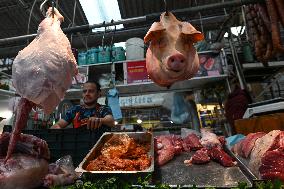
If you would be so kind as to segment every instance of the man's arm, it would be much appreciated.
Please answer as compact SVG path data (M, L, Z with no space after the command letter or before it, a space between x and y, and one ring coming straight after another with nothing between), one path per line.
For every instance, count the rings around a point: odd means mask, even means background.
M50 127L50 129L61 129L65 128L68 124L68 122L63 119L60 119L57 123Z
M102 124L110 127L114 127L115 126L114 121L114 120L113 116L109 114L102 118L92 117L90 117L87 124L87 128L90 129L94 129L98 128L102 126Z
M114 121L115 123L113 116L111 115L107 115L103 118L99 118L102 120L100 122L105 125L110 127L114 127L115 126Z

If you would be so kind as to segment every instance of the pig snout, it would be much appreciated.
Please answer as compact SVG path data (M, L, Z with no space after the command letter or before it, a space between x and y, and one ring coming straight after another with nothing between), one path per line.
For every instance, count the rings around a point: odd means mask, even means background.
M185 65L186 59L184 55L180 54L173 54L175 55L171 55L169 58L168 56L167 65L170 70L177 71L177 72L183 70Z

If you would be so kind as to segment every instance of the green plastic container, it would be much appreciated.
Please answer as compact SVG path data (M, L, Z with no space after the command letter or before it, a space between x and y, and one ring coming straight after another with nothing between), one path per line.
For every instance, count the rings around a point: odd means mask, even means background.
M254 62L254 56L253 58L252 48L249 43L244 43L242 47L244 62Z
M86 52L80 52L78 55L78 65L86 65L87 63L87 56Z
M87 64L94 64L98 63L98 49L96 48L91 48L93 49L89 49L87 52Z
M98 58L98 63L110 62L111 61L110 52L110 48L108 47L105 48L99 47Z
M113 47L112 50L112 55L113 61L121 61L126 60L125 49L124 51L123 47Z

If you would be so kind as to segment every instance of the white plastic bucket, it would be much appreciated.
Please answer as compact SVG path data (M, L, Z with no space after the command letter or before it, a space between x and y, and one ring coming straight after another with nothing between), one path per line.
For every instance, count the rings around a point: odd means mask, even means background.
M139 60L144 59L144 41L142 39L138 38L131 38L127 40L125 45L126 51L126 59L129 60Z

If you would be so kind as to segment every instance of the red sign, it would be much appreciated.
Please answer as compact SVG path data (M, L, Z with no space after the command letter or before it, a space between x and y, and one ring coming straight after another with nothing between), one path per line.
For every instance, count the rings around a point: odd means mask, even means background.
M145 60L141 61L139 61L127 62L127 84L138 83L149 82L151 81L147 73L146 64Z

